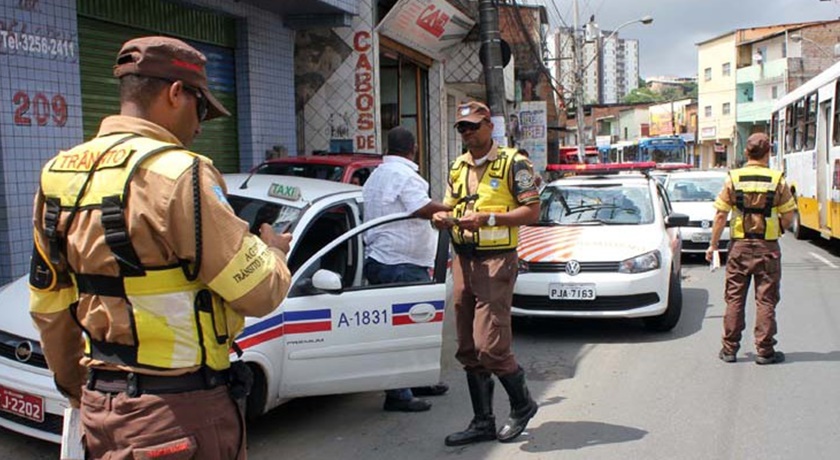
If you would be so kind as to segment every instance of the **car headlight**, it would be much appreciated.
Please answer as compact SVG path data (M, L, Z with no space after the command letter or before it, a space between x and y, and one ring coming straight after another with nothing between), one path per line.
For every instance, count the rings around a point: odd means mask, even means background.
M660 268L661 264L661 255L659 250L656 250L625 260L620 263L619 270L620 273L642 273Z
M529 271L529 263L523 259L519 259L518 262L518 273L522 274L523 273L528 273Z

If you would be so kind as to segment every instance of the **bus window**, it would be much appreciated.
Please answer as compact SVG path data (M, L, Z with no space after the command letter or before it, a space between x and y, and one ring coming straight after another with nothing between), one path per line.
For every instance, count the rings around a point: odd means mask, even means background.
M804 98L797 101L794 107L796 115L795 122L794 146L794 150L798 152L803 150L805 146L805 131L806 109L806 102Z
M804 148L807 150L811 150L815 148L816 142L816 129L818 105L817 96L816 92L811 94L807 98L807 112L805 120L804 141Z
M834 103L833 118L833 145L840 145L840 98L840 81L839 79L835 86L835 93L833 103Z

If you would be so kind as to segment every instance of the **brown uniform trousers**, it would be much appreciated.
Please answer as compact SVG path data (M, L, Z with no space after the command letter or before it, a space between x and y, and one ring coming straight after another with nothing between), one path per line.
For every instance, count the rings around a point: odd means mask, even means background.
M724 332L722 340L723 349L728 354L734 354L738 351L745 326L745 306L751 279L755 280L756 319L754 332L756 353L760 356L773 356L776 342L774 338L777 331L777 325L775 317L775 308L780 299L781 255L778 242L753 239L739 239L731 241L726 269Z
M123 460L137 460L146 459L169 460L193 459L208 460L242 460L246 458L243 420L225 385L213 389L173 394L150 395L145 393L133 398L124 393L108 393L84 389L82 396L82 421L85 427L85 441L88 459Z
M516 372L519 367L512 352L511 308L514 285L518 274L518 257L515 250L504 253L484 256L478 255L470 256L456 255L453 264L454 298L458 344L456 356L467 372L491 372L497 375L507 375Z

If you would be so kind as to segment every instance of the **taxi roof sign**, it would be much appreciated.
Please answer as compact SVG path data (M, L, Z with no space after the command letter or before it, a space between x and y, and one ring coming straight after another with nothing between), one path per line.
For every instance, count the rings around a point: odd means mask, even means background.
M295 186L279 184L280 183L272 183L269 188L268 192L268 196L276 198L284 199L292 201L296 201L301 199L301 191L299 187Z

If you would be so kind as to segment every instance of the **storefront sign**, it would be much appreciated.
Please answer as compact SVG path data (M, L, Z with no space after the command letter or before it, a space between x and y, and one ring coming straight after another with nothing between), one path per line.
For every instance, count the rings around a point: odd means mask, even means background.
M445 0L399 0L378 26L377 31L386 36L408 47L438 60L443 57L442 50L458 43L465 37L475 23L471 19Z
M361 29L354 34L353 43L354 50L357 54L354 76L355 104L357 114L354 150L361 153L374 153L376 148L374 113L375 100L373 90L373 67L370 59L371 43L371 32Z
M712 126L714 127L709 127L701 128L700 134L701 138L706 139L714 139L716 136L716 127Z

